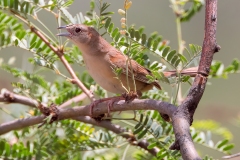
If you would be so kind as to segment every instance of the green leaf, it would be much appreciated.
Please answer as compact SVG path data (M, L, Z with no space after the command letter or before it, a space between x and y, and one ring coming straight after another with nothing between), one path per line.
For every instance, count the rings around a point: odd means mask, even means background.
M189 48L190 48L192 54L196 54L197 52L196 46L193 44L189 44Z
M153 70L157 67L159 66L159 62L155 61L150 65L150 69Z
M168 143L171 139L170 135L169 137L168 135L164 140L165 143Z
M179 150L176 150L171 153L172 156L177 156L175 155L179 154Z
M14 42L14 45L17 46L18 46L18 42L17 38Z
M30 8L29 2L24 1L21 5L21 12L25 13L25 14L29 13L29 9L30 11L29 6Z
M112 33L111 36L114 38L117 34L118 32L119 34L119 29L117 28L115 28Z
M179 58L174 65L176 68L178 66L181 61Z
M6 142L4 148L5 154L3 155L7 157L10 156L10 145L7 143Z
M132 27L129 32L130 32L130 37L133 38L134 38L135 31Z
M172 50L167 56L167 59L169 62L176 53L176 50Z
M155 40L153 43L153 50L154 52L157 48L159 44L159 42Z
M233 144L229 144L223 147L224 152L225 151L228 151L232 149L233 147L234 149L234 145Z
M141 122L140 122L138 123L136 124L138 125L135 125L134 129L136 129L140 127L141 126Z
M140 38L140 34L138 30L137 30L134 32L136 40L138 41Z
M170 47L166 47L163 51L162 53L162 57L165 58L167 56L168 52L170 49Z
M142 40L141 44L144 45L145 45L147 37L146 34L142 34Z
M163 131L163 127L159 125L158 126L154 131L154 135L156 135L156 137L160 137L161 136Z
M161 75L161 79L160 80L169 84L170 84L170 82L167 77L166 78L162 72L158 72L159 75Z
M183 63L187 63L187 61L186 57L181 54L178 54L179 57L182 62Z
M225 74L226 73L235 72L234 66L232 65L229 66L224 69ZM217 72L216 70L215 74Z
M182 76L181 79L182 82L186 82L192 77L188 76Z
M143 120L143 114L140 114L140 120L138 121L142 122Z
M106 13L102 13L101 16L104 16L114 14L114 12L104 12Z
M150 48L152 44L152 40L154 40L150 37L149 36L147 43L147 47Z
M111 18L109 18L106 20L105 27L107 29L108 29L111 21Z
M240 70L239 69L240 61L238 59L234 59L232 63L233 68L234 66L234 71Z
M134 130L133 134L137 134L143 130L144 126L142 124L141 126Z
M149 119L149 116L147 115L143 124L144 124L144 127L146 125Z
M152 118L149 118L149 119L146 125L145 124L145 128L149 129L151 126L153 122Z
M103 12L111 5L109 3L105 2L104 2L100 10L102 12ZM90 8L92 9L96 8L94 7L96 6L92 7ZM95 5L95 4L94 3L94 5Z
M110 33L112 33L114 26L114 24L112 22L109 26L108 31Z
M15 0L14 3L14 9L17 10L18 10L19 1L17 0Z
M8 0L4 0L3 3L4 7L7 7L8 4Z
M162 38L163 37L159 36L155 39L159 44L161 42Z
M171 65L172 63L175 67L175 65L174 65L178 58L177 54L176 56L175 54L171 61Z
M181 12L180 16L179 14L180 20L182 22L188 21L198 12L199 12L204 4L204 2L202 1L192 1L191 5L190 3L190 8L189 6ZM184 3L183 1L182 5L184 9L186 7L184 7L186 2Z
M143 33L145 28L142 26L138 29L138 30L141 36Z
M1 156L4 150L5 145L5 141L1 139L0 142L0 156Z
M146 77L150 82L154 82L155 80L155 78L154 77L150 75L146 75Z
M220 148L229 142L228 141L226 138L225 140L221 141L216 144L216 148Z
M146 129L142 131L137 137L139 139L141 139L145 134L146 136L146 134L148 131L148 129Z
M167 156L167 152L165 151L161 152L158 152L157 155L158 159L165 159L163 158Z
M157 142L153 142L155 143L151 143L147 148L149 149L153 149L157 144Z
M119 42L118 41L120 37L122 35L118 32L115 38L114 37L115 42Z
M71 4L75 1L73 0L69 0L65 2L62 6L63 7L67 7L71 5L73 5Z

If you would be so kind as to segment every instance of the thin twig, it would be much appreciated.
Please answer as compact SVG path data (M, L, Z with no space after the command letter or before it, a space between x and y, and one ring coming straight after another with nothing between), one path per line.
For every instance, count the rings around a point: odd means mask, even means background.
M59 108L64 108L71 105L71 104L75 104L83 100L87 97L85 93L83 93L79 95L75 97L74 97L60 105Z
M17 103L25 105L36 108L38 106L39 102L33 99L20 95L15 94L11 92L6 89L3 89L1 90L2 94L0 96L0 102L11 103Z
M236 154L225 156L221 157L224 159L230 159L238 157L240 157L240 153L236 153Z

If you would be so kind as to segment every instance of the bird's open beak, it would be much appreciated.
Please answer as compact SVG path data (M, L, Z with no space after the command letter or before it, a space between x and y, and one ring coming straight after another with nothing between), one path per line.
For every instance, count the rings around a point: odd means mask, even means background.
M70 33L60 33L56 35L59 36L63 36L67 37L70 36ZM61 26L56 29L66 29L67 26Z
M61 26L56 29L66 29L68 27L66 26Z

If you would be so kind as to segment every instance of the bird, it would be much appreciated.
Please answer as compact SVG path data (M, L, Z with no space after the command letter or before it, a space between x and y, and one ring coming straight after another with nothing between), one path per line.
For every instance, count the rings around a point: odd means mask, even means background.
M66 37L75 44L79 48L82 53L83 59L86 66L87 70L90 75L95 81L98 84L103 88L108 91L117 94L127 95L124 99L132 99L131 96L134 98L139 96L143 92L147 91L155 87L161 91L161 86L157 80L153 81L149 81L147 75L152 76L152 72L148 69L142 66L134 60L130 58L117 49L108 42L92 27L81 24L72 24L69 25L58 27L58 29L65 29L68 31L65 33L60 33L56 35ZM176 71L170 71L164 73L168 76L176 75ZM116 69L120 69L120 73L117 77L114 71ZM196 71L186 71L185 75L189 72L194 73ZM128 94L121 94L126 93ZM184 72L181 73L184 74Z

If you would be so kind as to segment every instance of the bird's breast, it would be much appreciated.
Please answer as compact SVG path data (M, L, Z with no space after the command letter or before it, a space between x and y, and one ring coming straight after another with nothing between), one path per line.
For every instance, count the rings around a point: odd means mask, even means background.
M116 75L115 75L111 66L111 65L107 59L108 57L105 55L95 56L83 54L83 58L88 72L95 81L98 84L103 88L108 91L114 93L121 93L125 92L125 91L121 85L120 81L116 78Z

